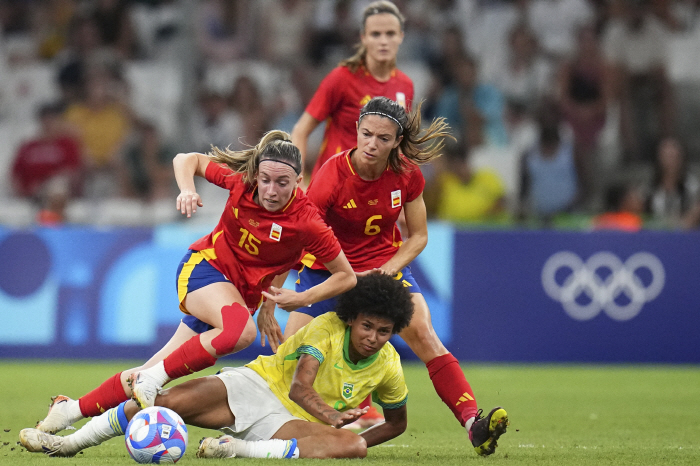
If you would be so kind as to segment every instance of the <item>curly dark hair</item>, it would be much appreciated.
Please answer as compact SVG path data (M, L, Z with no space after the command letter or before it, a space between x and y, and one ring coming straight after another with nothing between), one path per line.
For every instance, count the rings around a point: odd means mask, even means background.
M393 333L398 333L409 325L414 311L411 295L407 288L403 286L402 282L384 274L376 274L357 277L357 283L354 288L338 297L335 311L340 319L347 323L354 320L360 313L371 316L383 318L394 322Z

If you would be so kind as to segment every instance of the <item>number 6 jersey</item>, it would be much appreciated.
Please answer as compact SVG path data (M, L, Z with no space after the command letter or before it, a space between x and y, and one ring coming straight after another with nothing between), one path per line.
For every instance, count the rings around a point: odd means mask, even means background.
M355 148L335 155L324 164L313 178L307 191L307 196L318 208L323 219L333 230L355 272L360 272L381 266L393 256L402 243L401 235L396 223L403 205L414 200L423 192L425 181L420 169L414 164L409 162L403 174L397 174L388 167L377 180L369 181L360 178L352 164L350 155ZM318 259L307 255L302 263L313 268L323 268Z
M299 188L295 189L287 205L277 212L270 212L254 202L256 188L244 183L242 176L223 166L210 162L205 173L206 180L230 191L226 206L217 226L212 232L191 245L190 249L200 251L206 260L229 279L242 295L252 313L260 305L262 297L261 292L268 288L274 277L289 270L298 263L305 251L314 255L320 262L327 263L336 258L342 249L332 231L320 217L316 208Z

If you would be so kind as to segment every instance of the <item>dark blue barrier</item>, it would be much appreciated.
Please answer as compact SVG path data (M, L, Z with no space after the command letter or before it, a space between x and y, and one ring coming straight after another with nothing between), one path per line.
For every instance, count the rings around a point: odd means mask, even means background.
M604 232L580 233L552 232L458 232L455 241L453 323L455 335L452 350L458 358L466 360L499 361L665 362L700 363L700 296L697 291L700 275L700 233L643 232L635 234Z
M427 300L438 336L459 359L467 361L553 361L700 362L700 298L694 290L700 276L700 234L643 232L638 234L535 232L456 232L447 224L430 224L428 247L411 266ZM178 310L174 281L177 265L191 242L208 232L207 228L167 225L152 229L115 229L77 228L14 230L0 227L0 357L148 358L170 338L182 315ZM248 360L270 349L260 347L259 341L233 357ZM393 340L403 357L415 357L400 339ZM286 313L277 311L278 320L284 325Z

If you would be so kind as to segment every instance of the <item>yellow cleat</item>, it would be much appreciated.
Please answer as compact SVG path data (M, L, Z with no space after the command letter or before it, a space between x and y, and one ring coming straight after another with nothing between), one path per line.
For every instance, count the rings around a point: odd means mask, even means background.
M494 453L497 446L497 441L501 435L505 433L509 424L507 413L502 407L496 407L490 411L486 417L481 417L482 410L479 410L469 432L469 436L476 453L482 456L490 455Z

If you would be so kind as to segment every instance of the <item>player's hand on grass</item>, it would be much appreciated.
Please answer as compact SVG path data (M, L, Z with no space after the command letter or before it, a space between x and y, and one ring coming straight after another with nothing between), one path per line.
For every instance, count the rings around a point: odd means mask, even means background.
M203 203L198 193L191 191L187 190L183 190L178 196L176 202L176 208L184 215L186 214L188 218L194 213L196 212L198 206L203 208Z
M273 352L276 353L279 346L284 340L284 337L280 327L274 315L275 303L274 301L267 299L261 306L258 315L257 322L261 337L261 345L265 348L265 340L267 339Z
M357 420L363 415L369 411L369 406L364 408L352 408L345 411L331 416L331 426L339 429L340 428Z
M281 309L290 312L306 305L306 304L302 302L301 294L289 289L270 286L268 291L263 291L262 293L267 299L272 301Z

